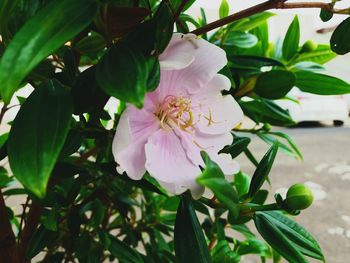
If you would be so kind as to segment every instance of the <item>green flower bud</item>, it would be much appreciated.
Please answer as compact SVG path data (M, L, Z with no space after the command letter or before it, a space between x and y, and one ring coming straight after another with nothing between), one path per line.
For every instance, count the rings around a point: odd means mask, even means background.
M309 40L305 42L301 48L301 52L300 50L301 53L306 52L310 52L316 49L318 45L314 42L311 40Z
M313 194L311 190L309 188L302 184L295 184L289 188L285 201L286 205L291 209L296 210L302 210L307 208L312 204L313 200Z

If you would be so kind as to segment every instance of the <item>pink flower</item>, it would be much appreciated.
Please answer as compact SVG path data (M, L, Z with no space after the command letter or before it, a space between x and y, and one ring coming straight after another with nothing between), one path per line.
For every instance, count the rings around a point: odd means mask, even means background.
M201 173L199 166L205 166L199 152L203 150L207 152L212 160L216 162L226 175L231 175L239 171L238 165L228 154L217 154L224 146L232 143L233 138L229 131L243 119L243 113L236 101L230 96L222 96L221 91L230 89L230 80L217 72L227 64L225 52L216 46L191 34L174 34L167 48L160 57L161 71L160 84L156 90L146 95L143 109L139 109L129 104L121 116L113 142L113 154L118 165L117 169L119 173L126 172L129 177L135 180L141 179L146 171L152 176L168 191L174 194L181 194L189 188L194 198L198 198L203 194L204 188L196 183L196 179Z

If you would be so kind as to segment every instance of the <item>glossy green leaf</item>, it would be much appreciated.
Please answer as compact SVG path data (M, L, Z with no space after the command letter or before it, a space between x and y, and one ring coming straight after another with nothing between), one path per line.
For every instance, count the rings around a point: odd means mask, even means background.
M97 4L95 0L78 0L74 1L66 0L60 1L52 1L43 8L25 24L15 36L6 49L4 54L0 61L0 91L2 99L8 104L13 94L19 87L21 83L31 70L45 58L85 28L93 19L97 10Z
M225 146L222 150L219 151L219 155L221 153L226 153L231 155L232 159L236 157L242 153L247 147L249 144L251 140L250 138L246 137L241 137L235 136L232 143L233 144Z
M248 175L241 171L240 172L234 175L234 185L236 189L238 194L240 197L248 193L251 179Z
M204 152L201 153L205 164L205 168L201 175L197 178L197 182L201 185L205 186L212 190L215 195L219 201L223 203L229 210L233 217L237 217L239 212L238 203L238 195L233 187L225 178L225 176L219 166L209 158L209 156Z
M110 243L110 245L108 249L112 255L122 262L138 263L142 263L144 262L140 254L134 249L130 247L124 242L121 241L115 237L111 235L109 235Z
M264 123L266 122L273 125L280 126L288 126L295 125L295 123L290 116L288 112L280 107L272 101L261 99L263 100L256 100L244 102L240 102L241 107L246 115L253 120L258 123Z
M311 71L313 72L320 71L324 71L325 69L323 65L314 62L304 61L305 62L300 62L295 64L293 67L294 68L297 70Z
M261 187L267 178L269 174L271 169L278 150L278 142L275 142L265 155L264 155L256 169L254 173L250 184L249 192L248 196L253 197Z
M295 72L296 78L297 76L295 85L301 90L305 92L322 95L331 95L346 94L350 93L350 84L341 79L323 74L306 71L299 71Z
M255 28L264 23L271 17L275 15L275 14L268 12L263 12L256 14L246 18L244 18L233 23L232 24L230 27L231 30L243 31L249 31Z
M282 53L283 51L283 58L288 61L289 60L297 53L299 46L300 34L300 30L299 21L297 16L296 15L289 27L283 42Z
M35 89L22 106L14 121L8 140L8 150L10 165L15 177L30 191L40 197L44 197L49 178L66 139L71 119L72 111L72 104L69 91L57 81L49 81Z
M260 69L263 67L270 66L274 66L285 67L284 64L279 61L274 59L261 56L245 55L236 55L232 56L229 56L229 64L231 68L231 66L234 68L241 66L250 68L255 69L255 68Z
M194 263L208 263L212 262L205 238L203 232L192 204L190 198L186 196L183 196L177 211L174 233L174 244L175 250L176 262L187 262L189 258Z
M257 225L257 223L268 224L273 225L276 230L277 228L278 235L275 236L281 235L280 237L287 239L289 244L293 246L293 248L299 252L300 254L324 261L324 257L320 247L317 241L312 237L310 233L293 220L285 216L279 212L269 211L271 212L261 212L257 213L254 220ZM287 259L284 254L280 251L279 247L276 247L270 244L276 250L284 257ZM265 240L269 243L269 241L263 236ZM259 229L257 230L261 233Z
M273 70L271 71L262 73L258 77L254 90L256 93L262 97L270 99L278 99L286 96L288 92L292 89L295 83L296 77L292 72L283 70Z
M212 250L211 252L213 260L213 263L237 263L240 261L240 257L239 254L234 251L231 248L227 240L220 240L215 246Z
M322 21L325 22L330 21L328 20L332 19L333 15L333 13L325 9L321 9L320 14L321 15L319 15Z
M133 47L124 42L120 42L110 48L97 66L96 73L96 79L98 84L104 92L123 101L131 103L140 108L143 106L143 100L146 93L148 76L149 76L149 68L146 59L140 50Z
M219 8L219 16L220 18L224 18L224 17L228 16L229 12L229 5L227 1L228 0L222 0Z
M330 41L331 49L338 54L342 55L347 53L350 52L350 17L348 17L336 28L331 37Z
M223 44L227 46L234 46L242 48L249 48L254 46L257 44L258 40L256 36L252 34L238 31L232 31L228 33L225 39Z
M280 137L284 139L288 142L289 145L300 159L303 160L303 156L298 147L294 141L288 134L281 132L269 132L269 134L274 135Z

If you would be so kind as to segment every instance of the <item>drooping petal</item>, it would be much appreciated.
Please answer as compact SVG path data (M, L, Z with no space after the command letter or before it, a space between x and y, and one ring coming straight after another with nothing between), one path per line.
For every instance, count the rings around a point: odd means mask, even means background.
M201 191L201 187L195 181L201 172L198 166L195 165L188 159L179 139L173 131L167 131L160 129L150 137L145 147L146 157L146 168L150 175L157 179L165 189L174 194L180 194L189 189L193 192L197 198Z
M185 52L179 53L173 52L169 52L165 54L164 54L160 60L160 66L162 70L177 70L182 69L188 67L194 60L194 56L189 53Z
M191 54L194 58L193 62L189 64L186 68L181 69L177 81L178 85L181 85L182 89L190 93L194 93L209 82L217 72L227 64L227 59L224 50L192 34L174 34L174 35L165 51L160 56L160 61L165 60L170 57L175 59L177 56L182 57L184 53ZM169 66L165 69L169 70ZM175 70L174 66L171 70Z
M159 122L154 115L144 110L137 109L129 105L122 115L117 128L112 147L113 154L118 165L117 170L119 173L126 172L129 177L135 180L141 179L145 172L145 162L146 160L144 147L149 136L150 136L159 129Z

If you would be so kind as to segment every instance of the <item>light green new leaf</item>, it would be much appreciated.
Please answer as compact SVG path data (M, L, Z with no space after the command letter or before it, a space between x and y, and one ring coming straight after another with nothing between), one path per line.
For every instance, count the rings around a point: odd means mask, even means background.
M282 53L283 51L283 58L288 61L289 60L297 53L299 47L300 35L300 30L299 21L297 16L296 15L289 27L283 42Z
M229 46L234 46L242 48L250 48L254 46L258 43L258 40L256 36L252 34L238 31L233 31L229 32L224 42L224 45Z
M184 195L179 205L177 212L174 233L174 243L176 259L178 263L186 262L190 259L191 263L212 263L209 251L200 224L192 204L190 198Z
M231 30L244 31L249 31L255 28L264 23L271 17L275 15L275 14L268 12L263 12L256 14L249 17L238 20L238 21L231 24L230 27Z
M220 18L224 18L224 17L228 16L229 12L229 5L227 1L228 0L222 0L219 8L219 16Z
M225 178L224 174L220 168L215 162L211 161L209 157L205 152L201 152L201 154L206 166L205 170L202 173L197 179L198 184L205 186L212 190L219 201L223 203L229 210L232 216L237 217L239 212L238 203L238 195L233 187Z
M350 84L338 78L331 76L323 74L306 71L299 71L295 72L296 78L297 76L295 85L300 89L305 92L322 95L331 95L346 94L350 93Z
M69 91L57 81L49 81L35 89L22 106L15 119L9 135L8 144L8 152L10 165L15 177L30 191L41 198L45 196L47 184L52 171L63 146L67 135L73 110L72 102Z
M52 1L43 8L24 25L14 37L6 49L4 54L0 61L0 90L1 96L5 103L9 103L12 96L24 79L40 62L81 31L92 21L97 10L97 4L95 0L62 0L58 1Z

